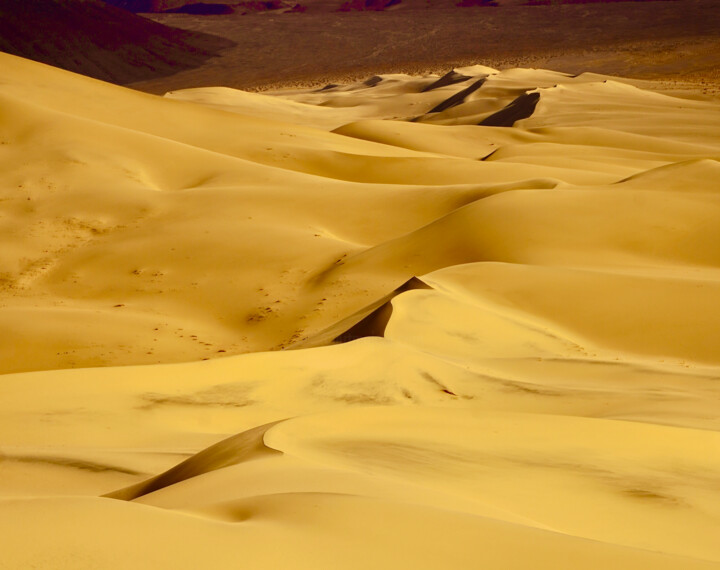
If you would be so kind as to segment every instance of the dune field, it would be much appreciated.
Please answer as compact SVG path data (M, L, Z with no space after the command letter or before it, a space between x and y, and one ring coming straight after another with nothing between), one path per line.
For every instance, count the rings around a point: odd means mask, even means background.
M380 74L358 83L259 94L222 87L183 89L152 96L0 52L0 568L525 569L720 569L720 103L696 91L592 73L572 75L541 69L460 67L441 75Z

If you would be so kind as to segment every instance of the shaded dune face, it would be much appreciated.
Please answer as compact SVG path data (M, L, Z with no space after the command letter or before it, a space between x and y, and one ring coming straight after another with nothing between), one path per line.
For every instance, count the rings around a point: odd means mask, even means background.
M699 93L679 93L664 86L586 72L575 76L542 69L457 68L443 75L378 74L362 82L261 94L216 86L147 95L0 53L0 534L4 539L0 566L71 568L454 568L711 569L720 565L720 421L718 417L720 312L720 107Z
M460 91L434 107L428 112L433 113L440 112L465 102L466 98L472 93L481 88L485 81L484 77L473 83L468 87ZM443 83L442 79L449 76L447 75L443 76L439 81L425 89L430 90L449 84L462 81L465 76L459 75L459 74L444 82Z
M540 93L526 93L513 101L504 108L490 116L484 119L480 122L480 126L512 127L517 121L531 117L540 99Z
M263 437L267 430L279 422L273 422L231 437L208 448L161 474L139 484L107 494L106 497L115 499L132 500L212 471L225 468L258 458L264 455L278 452L264 445Z
M292 344L287 348L298 349L326 345L332 343L343 343L367 337L383 337L393 311L392 299L403 293L412 290L430 289L431 287L416 277L413 277L388 294L344 319L317 333Z
M451 70L436 81L427 86L423 88L422 92L425 92L468 80L471 77L457 73L455 70Z

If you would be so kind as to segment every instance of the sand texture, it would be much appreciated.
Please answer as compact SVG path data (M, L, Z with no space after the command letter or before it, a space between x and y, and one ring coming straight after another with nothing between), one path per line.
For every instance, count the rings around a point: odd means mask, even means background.
M523 569L720 569L720 105L698 93L589 72L573 76L548 70L459 67L445 77L387 74L352 84L260 94L219 87L177 90L159 98L8 55L0 54L0 514L0 568Z

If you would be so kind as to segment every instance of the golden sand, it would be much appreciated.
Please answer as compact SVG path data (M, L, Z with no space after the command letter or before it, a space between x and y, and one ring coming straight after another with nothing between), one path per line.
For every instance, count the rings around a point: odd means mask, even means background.
M575 77L544 70L461 67L463 81L427 90L439 77L394 74L320 91L285 91L261 95L223 88L191 89L153 97L0 53L0 384L0 568L335 568L670 569L720 568L720 105L690 92L681 98L652 84L586 73ZM482 85L439 112L430 111L482 79ZM506 127L494 125L522 107Z

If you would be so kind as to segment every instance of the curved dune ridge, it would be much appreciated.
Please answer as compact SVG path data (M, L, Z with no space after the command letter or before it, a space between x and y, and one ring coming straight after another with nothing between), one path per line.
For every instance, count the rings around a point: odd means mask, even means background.
M716 102L670 95L652 84L587 73L575 76L545 70L463 67L442 76L379 75L361 83L259 95L220 87L147 95L0 53L0 371L0 568L484 568L683 569L720 568L720 350L720 107Z

